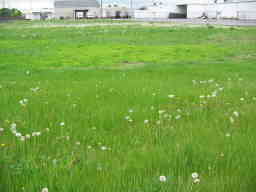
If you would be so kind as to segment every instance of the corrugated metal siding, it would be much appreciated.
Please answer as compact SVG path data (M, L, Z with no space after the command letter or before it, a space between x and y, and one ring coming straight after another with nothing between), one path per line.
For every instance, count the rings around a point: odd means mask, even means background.
M99 7L99 3L95 0L61 0L63 1L59 0L61 1L55 1L55 8L71 8L88 7Z

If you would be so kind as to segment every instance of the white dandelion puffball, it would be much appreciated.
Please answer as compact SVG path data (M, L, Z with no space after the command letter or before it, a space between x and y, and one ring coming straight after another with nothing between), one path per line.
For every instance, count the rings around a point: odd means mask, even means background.
M106 149L107 151L107 147L105 146L101 146L101 150L105 151Z
M25 141L26 137L25 136L21 136L20 139L20 141Z
M200 179L197 178L193 180L193 183L196 184L200 183Z
M239 117L239 112L235 111L232 113L237 117Z
M233 123L234 123L234 118L232 117L230 117L230 122Z
M144 120L144 124L148 124L149 122L149 120Z
M30 134L27 134L25 135L26 139L30 139L31 135L30 137Z
M41 192L48 192L49 191L48 188L43 188Z
M199 175L197 172L193 172L195 173L192 173L191 177L192 175L192 179L196 179L200 176Z
M65 124L66 123L62 122L61 121L60 126L65 126Z
M160 176L159 178L160 182L166 182L167 179L166 176Z
M15 134L16 137L21 137L22 135L22 134L18 132L16 133Z
M176 96L171 94L167 96L169 97L167 98L174 98Z
M12 123L11 125L11 129L16 129L16 123Z

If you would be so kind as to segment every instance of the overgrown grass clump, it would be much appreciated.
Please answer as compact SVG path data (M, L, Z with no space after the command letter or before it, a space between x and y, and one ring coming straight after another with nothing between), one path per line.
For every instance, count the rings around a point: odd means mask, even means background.
M197 28L143 27L139 25L74 28L63 27L49 28L13 27L13 24L0 24L1 29L0 34L0 192L39 191L46 187L52 192L90 191L94 192L135 191L140 192L193 191L228 192L255 192L256 156L255 126L256 100L256 43L255 28L240 28L231 30L227 28ZM191 175L196 171L199 175L200 183L194 183ZM166 176L166 182L160 182L160 176Z

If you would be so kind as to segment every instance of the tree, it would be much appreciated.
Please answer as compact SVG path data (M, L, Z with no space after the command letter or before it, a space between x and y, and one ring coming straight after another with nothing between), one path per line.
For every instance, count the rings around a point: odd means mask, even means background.
M22 12L17 9L13 9L4 8L0 9L0 17L15 17L22 16Z

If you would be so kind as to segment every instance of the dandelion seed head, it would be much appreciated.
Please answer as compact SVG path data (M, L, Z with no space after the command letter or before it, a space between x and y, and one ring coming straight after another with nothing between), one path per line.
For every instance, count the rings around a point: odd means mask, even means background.
M20 141L25 141L26 137L25 136L21 136L20 139Z
M171 98L171 99L175 97L175 95L171 94L167 96L169 97L167 98Z
M200 183L200 179L198 178L197 178L193 180L193 183L196 184Z
M191 175L192 177L192 179L196 179L199 178L199 174L197 172L193 172Z
M49 192L48 188L44 187L46 188L43 188L41 192Z
M105 151L106 149L107 151L107 147L105 146L101 146L101 150Z
M25 137L26 139L30 139L31 135L30 137L30 134L26 134Z
M239 117L239 112L235 111L232 113L237 117Z
M65 126L65 122L61 122L60 125L61 126Z
M235 122L233 121L235 121L233 117L230 117L230 122L233 123Z
M23 135L21 133L17 132L15 134L16 137L21 137Z
M166 182L167 179L166 176L160 176L159 178L160 182Z

